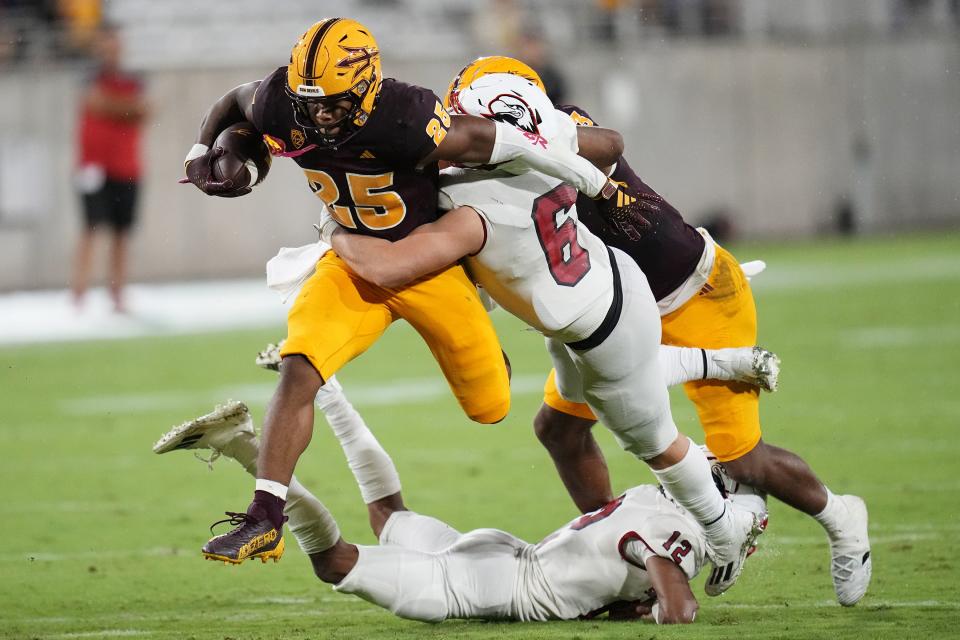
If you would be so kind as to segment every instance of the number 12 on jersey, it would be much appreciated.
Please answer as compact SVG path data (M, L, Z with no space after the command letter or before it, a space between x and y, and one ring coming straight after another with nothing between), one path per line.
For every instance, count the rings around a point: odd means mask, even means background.
M578 241L576 220L572 217L566 217L562 223L558 224L557 219L558 214L568 212L577 200L577 190L566 184L561 184L536 199L533 204L532 217L538 238L547 260L550 272L554 280L561 286L573 287L588 273L591 267L589 253Z

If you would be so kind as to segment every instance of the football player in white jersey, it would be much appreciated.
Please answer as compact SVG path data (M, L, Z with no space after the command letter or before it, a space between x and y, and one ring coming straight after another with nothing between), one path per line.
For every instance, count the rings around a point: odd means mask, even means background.
M704 565L707 545L701 525L654 485L637 486L597 511L579 517L533 545L501 530L482 529L463 534L437 519L407 510L400 498L400 482L395 466L333 379L318 393L317 402L341 443L368 509L380 546L356 546L343 540L335 519L317 498L294 478L285 510L291 531L311 561L317 576L341 592L355 594L406 618L435 622L450 618L512 619L521 621L593 617L609 610L611 617L646 617L661 623L693 622L698 606L688 583ZM255 477L259 444L250 414L243 403L229 402L211 413L173 428L153 446L157 454L179 449L212 449L212 460L220 455L233 458ZM764 497L726 478L719 464L713 468L718 487L730 493L733 500L765 519Z
M449 212L396 242L343 232L332 218L321 222L321 239L330 240L336 253L364 280L386 288L402 286L462 259L472 278L502 307L545 335L563 398L588 404L625 449L646 462L670 495L704 527L708 555L723 578L707 586L709 595L719 595L737 580L748 550L761 530L754 515L727 504L714 489L707 460L674 425L657 355L661 332L659 312L645 276L634 261L620 250L609 248L576 220L576 192L571 186L532 170L522 174L515 165L508 171L454 168L441 175L440 204ZM576 127L534 84L510 74L491 74L478 79L489 98L506 94L525 101L550 139L526 131L539 144L577 146ZM470 114L492 117L484 107L490 99L460 104Z

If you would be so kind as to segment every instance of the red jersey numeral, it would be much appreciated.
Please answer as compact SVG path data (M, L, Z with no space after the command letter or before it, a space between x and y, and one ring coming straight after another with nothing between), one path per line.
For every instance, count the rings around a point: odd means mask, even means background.
M692 547L691 543L685 539L677 541L681 534L681 531L675 531L662 546L665 550L670 551L674 544L677 543L677 546L675 547L670 555L671 559L677 564L681 564L683 558L691 551Z
M621 496L592 512L585 514L571 524L570 528L574 530L580 530L594 523L604 519L611 515L615 510L619 508L626 496Z
M569 185L562 184L534 200L532 216L537 234L547 260L551 275L559 285L571 287L577 284L589 271L591 267L589 253L578 242L576 220L571 217L566 218L562 224L557 225L557 214L568 211L575 203L577 198L577 191Z

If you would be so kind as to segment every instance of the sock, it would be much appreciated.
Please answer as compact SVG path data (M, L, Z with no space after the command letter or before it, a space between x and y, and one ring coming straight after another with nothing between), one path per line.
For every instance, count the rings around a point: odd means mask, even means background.
M317 405L323 412L346 457L348 465L356 480L364 502L368 504L399 492L401 488L399 477L394 464L389 456L366 425L362 418L343 393L335 379L331 378L321 389L317 396Z
M659 349L659 359L666 386L671 386L691 381L704 379L705 369L705 363L709 374L711 361L708 356L709 352L699 348L692 348L661 345Z
M290 482L287 501L283 511L289 518L288 525L304 553L309 554L325 551L334 545L340 537L340 531L336 522L332 515L322 502L307 490L294 476Z
M256 466L259 444L257 439L254 435L244 432L239 433L228 442L221 446L220 450L223 455L237 461L248 473L256 478L257 473Z
M336 522L325 505L305 488L294 476L287 488L287 499L282 512L288 517L289 527L304 552L309 554L323 551L333 546L340 537L340 531ZM220 448L223 455L232 458L242 465L249 474L256 477L256 462L258 454L258 440L249 433L242 433Z
M812 517L822 525L831 539L835 539L841 535L843 521L847 515L847 510L846 505L833 494L828 488L824 487L827 494L827 503L824 510Z
M275 496L282 500L286 500L288 487L281 483L274 481L257 477L255 484L255 490L270 494Z
M702 357L706 364L706 371L704 378L708 379L723 380L735 380L734 367L735 363L739 362L740 358L735 358L731 361L731 354L737 354L741 352L736 348L729 348L727 349L695 349L703 353ZM726 361L727 367L722 367L718 362L718 360ZM727 355L724 357L720 356L724 351Z
M659 470L652 470L665 490L703 526L708 529L711 525L723 526L724 519L725 503L713 480L708 461L702 450L691 441L686 455L677 463L665 469Z
M262 490L256 490L254 494L254 498L245 513L257 520L269 519L277 530L281 530L286 518L283 514L284 505L285 501L272 494Z

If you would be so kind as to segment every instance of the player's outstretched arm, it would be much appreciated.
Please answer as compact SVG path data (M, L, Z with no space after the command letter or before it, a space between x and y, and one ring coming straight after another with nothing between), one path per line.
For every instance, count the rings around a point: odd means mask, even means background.
M606 174L585 158L560 145L553 145L541 136L523 131L511 125L476 116L462 115L451 117L451 125L442 141L424 160L424 164L441 160L460 163L489 164L499 164L519 160L530 169L538 171L572 185L581 192L591 197L610 197L616 193L617 185L609 180ZM600 163L605 167L613 163L622 151L622 139L620 149L612 148L609 152L618 151L612 161ZM613 141L611 136L608 143Z
M691 590L687 576L681 568L673 562L661 557L650 557L645 562L645 566L657 595L658 607L656 613L656 623L665 624L693 623L698 608L698 604Z
M593 127L577 127L579 154L601 169L609 176L612 170L623 154L624 144L621 134L614 130L595 126Z
M459 207L444 214L438 221L421 226L405 238L394 242L344 231L332 219L321 224L321 237L329 234L331 244L338 255L363 279L378 286L389 288L401 287L423 276L452 265L465 256L481 251L486 238L485 224L475 210L470 207Z
M218 135L230 125L252 119L252 111L253 97L261 81L255 81L238 86L223 96L212 105L204 116L195 143L188 153L184 161L187 180L208 195L228 195L233 189L232 183L214 180L212 173L213 163L221 152L210 148Z

